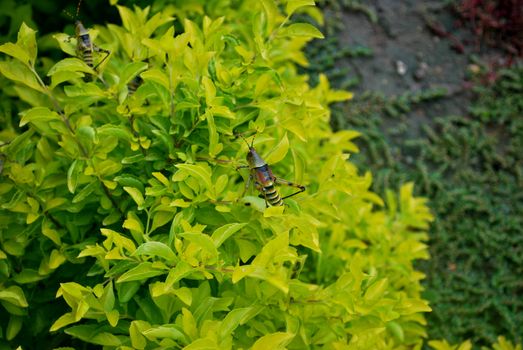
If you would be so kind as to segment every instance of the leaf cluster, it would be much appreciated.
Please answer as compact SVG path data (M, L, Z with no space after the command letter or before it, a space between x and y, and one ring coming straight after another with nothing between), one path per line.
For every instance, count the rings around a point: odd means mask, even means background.
M423 313L431 310L420 296L422 274L413 269L413 260L428 259L425 233L432 218L424 199L412 196L413 184L403 186L398 195L388 191L385 202L370 190L372 174L360 174L347 157L356 150L354 131L330 131L328 104L350 98L352 94L331 89L324 75L314 88L308 84L307 76L298 73L297 65L308 64L302 50L307 41L323 35L309 23L291 23L293 15L315 4L311 1L234 1L207 2L181 2L158 10L117 6L123 25L98 26L89 32L92 41L112 54L95 69L73 56L56 62L38 56L36 32L25 24L20 29L17 42L0 45L0 51L9 56L0 63L0 72L11 81L16 97L27 106L14 123L1 130L3 167L0 180L0 288L2 347L23 348L96 345L109 349L221 349L314 348L389 349L420 348L425 331ZM236 171L248 149L236 134L258 134L253 145L269 161L275 174L307 186L307 192L282 206L265 208L264 200L251 193L242 198L244 173ZM54 35L65 56L75 54L75 40L61 34ZM94 52L95 65L103 58Z
M363 151L350 159L359 167L369 167L374 175L373 190L383 195L386 188L395 188L402 183L414 181L420 194L431 198L430 206L436 217L430 231L431 243L430 254L432 258L418 266L427 274L425 297L430 300L433 311L428 317L430 337L456 342L468 338L478 347L494 343L498 334L503 334L517 343L521 343L522 311L523 303L516 296L523 292L518 277L522 264L521 240L523 198L521 194L523 164L520 150L523 137L521 96L522 82L521 67L517 65L496 71L488 70L476 62L475 75L471 76L475 95L467 113L462 116L438 115L436 105L453 105L469 101L438 89L422 91L418 94L405 93L395 97L384 97L377 92L362 93L348 103L333 106L333 125L337 128L353 128L362 133L357 143ZM497 78L494 82L485 78Z

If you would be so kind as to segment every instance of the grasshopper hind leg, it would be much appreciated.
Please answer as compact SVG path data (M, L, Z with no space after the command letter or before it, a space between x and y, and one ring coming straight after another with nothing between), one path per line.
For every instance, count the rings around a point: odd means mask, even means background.
M295 192L284 197L281 198L284 199L285 199L293 196L305 191L306 189L306 187L302 185L298 184L296 184L287 180L280 178L274 177L273 180L276 184L283 185L291 187L298 188L298 191Z
M97 65L92 68L95 70L108 58L111 53L111 51L101 48L93 44L93 51L104 53L105 55L101 60L100 62L96 64Z

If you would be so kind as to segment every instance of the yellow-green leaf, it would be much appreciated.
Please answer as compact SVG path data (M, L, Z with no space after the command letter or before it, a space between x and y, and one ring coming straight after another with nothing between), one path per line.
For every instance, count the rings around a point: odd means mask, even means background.
M184 171L195 178L203 183L207 189L212 189L211 174L211 170L207 164L178 164L175 166L179 169Z
M87 73L91 75L96 75L96 72L82 60L72 57L74 58L66 58L58 62L48 71L47 75L52 76L58 73L65 72L80 72Z
M305 6L314 6L315 4L314 0L288 0L286 7L286 12L288 16L290 16L298 9Z
M268 31L271 32L274 27L274 23L277 18L281 16L277 6L274 0L261 0L261 2L264 8L266 14Z
M8 79L21 83L31 88L44 93L46 92L45 88L41 85L33 72L25 65L19 61L2 61L0 64L0 73L4 75Z
M278 216L282 216L285 208L285 206L271 206L264 211L264 217L268 218L271 217Z
M20 113L22 117L20 121L20 126L24 126L30 122L34 123L35 122L48 122L54 120L59 120L60 118L56 112L52 111L48 108L44 107L36 107Z
M6 331L6 339L9 341L13 339L14 339L21 329L23 323L24 317L11 314L9 320Z
M208 235L201 233L181 233L180 236L190 241L209 253L212 257L216 257L218 254L217 250L213 241Z
M173 211L163 211L162 210L154 212L153 217L152 225L149 232L152 232L158 228L170 222L174 216L175 213L174 209Z
M388 284L388 278L384 278L372 284L366 291L364 297L364 299L368 301L373 300L375 300L379 298L383 295L387 288Z
M279 162L285 158L289 149L289 141L287 136L287 132L284 135L277 145L274 147L266 158L266 162L271 165Z
M138 349L146 349L145 348L147 344L147 339L142 335L142 331L150 327L145 321L136 321L136 320L131 322L131 324L129 328L129 334L131 339L131 343L133 347L133 348Z
M128 193L139 207L141 207L144 203L144 198L142 194L137 188L124 186L123 189Z
M226 240L235 233L237 232L245 226L248 224L246 223L230 223L232 224L227 224L223 226L214 231L211 237L217 249L225 240Z
M124 67L120 76L120 82L119 82L122 86L128 83L136 76L148 68L148 64L144 62L131 62Z
M176 296L185 304L190 306L192 303L192 294L191 289L185 287L181 287L181 288L176 289L173 291Z
M169 186L170 182L161 172L154 172L151 174L163 184L163 185L168 186Z
M20 287L16 286L10 286L6 288L1 287L0 294L0 300L1 300L19 307L24 307L22 308L29 307L23 291Z
M286 349L286 345L293 339L295 335L291 333L285 332L278 332L269 334L263 336L256 341L250 350L265 350L269 349L274 350L282 350Z
M77 321L72 313L66 313L57 319L50 328L50 332L53 332L70 324L77 322Z
M221 322L219 330L219 339L224 339L232 334L237 327L242 324L246 322L256 314L256 308L252 307L246 307L244 308L238 308L233 310L229 312Z
M394 321L391 321L387 323L386 327L387 329L398 341L403 342L404 340L404 331L400 324Z
M51 253L49 258L49 262L48 264L50 269L54 269L53 270L57 268L66 261L66 257L58 250L54 249Z
M30 66L31 65L29 56L25 50L23 48L16 44L10 43L6 43L2 45L0 45L0 51L17 59L26 65Z
M170 90L170 84L168 76L162 70L155 68L144 71L141 75L141 77L146 81L153 81L161 85L167 89Z
M167 338L184 342L186 338L182 331L180 330L178 326L174 325L167 325L165 326L152 327L142 332L142 334L151 339L162 338Z
M37 54L37 46L35 34L37 32L28 26L23 22L19 30L17 38L17 45L21 46L27 53L31 66L34 66Z
M165 244L161 242L156 242L152 241L144 243L137 248L133 255L138 256L144 255L153 256L157 256L165 259L168 261L176 261L177 257L171 248Z
M134 281L143 281L151 277L158 276L166 273L166 271L157 269L158 268L153 267L153 263L149 262L143 262L138 265L130 270L121 275L116 282L117 283L127 282Z
M471 350L472 348L472 344L470 340L467 340L461 344L460 345L457 349L458 350Z
M144 232L144 228L142 223L138 217L134 212L129 212L127 218L124 222L122 226L122 227L132 231L138 232L139 234L143 234Z
M320 38L320 39L324 38L323 34L315 27L310 24L306 23L295 23L288 26L281 30L280 35L284 36L295 37L299 37Z

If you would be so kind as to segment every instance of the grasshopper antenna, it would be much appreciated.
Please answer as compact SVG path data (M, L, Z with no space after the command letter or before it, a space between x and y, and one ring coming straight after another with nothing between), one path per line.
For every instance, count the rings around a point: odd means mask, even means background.
M70 12L65 9L64 10L63 8L62 13L64 13L72 19L75 20L75 18Z
M78 19L79 13L81 6L82 0L79 0L76 7L75 15L73 17L73 14L64 8L62 11L64 13L68 16L74 21L75 21Z
M78 5L77 3L76 14L75 19L78 18L79 13L82 1L83 0L79 0Z
M251 148L253 148L255 138L256 138L257 133L256 132L253 136L251 143L250 149Z
M243 135L243 133L239 133L235 134L236 137L240 137L246 144L249 147L247 148L251 148L252 146L252 142L250 146L249 144Z

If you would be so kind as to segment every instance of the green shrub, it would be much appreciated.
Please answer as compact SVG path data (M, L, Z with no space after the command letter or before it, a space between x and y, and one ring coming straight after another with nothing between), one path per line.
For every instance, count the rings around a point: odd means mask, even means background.
M494 343L499 333L519 344L523 344L523 285L520 277L523 272L523 160L523 66L517 61L509 68L500 69L495 61L483 62L471 56L472 63L466 76L471 83L473 94L447 94L441 89L420 90L414 93L397 91L397 95L385 97L380 90L362 92L349 102L332 106L332 125L336 128L356 129L363 135L355 142L363 151L350 159L357 167L373 171L372 190L381 195L386 188L396 188L397 184L412 181L416 183L416 194L430 198L430 207L435 217L430 230L430 259L414 265L426 274L423 296L434 310L427 317L429 338L446 340L454 344L469 338L477 349ZM352 29L345 13L353 11L348 6L349 0L318 1L325 4L325 32L329 39L312 42L307 50L311 72L325 72L334 89L358 84L359 70L365 70L367 58L351 60L345 58L358 52L365 53L361 46L347 45L346 32ZM461 115L445 115L446 106L455 113L456 108L465 110ZM469 107L463 102L472 99ZM358 39L360 45L370 44Z
M435 350L472 350L472 343L468 340L458 345L450 345L447 341L443 340L439 341L434 340L428 342L431 348ZM497 338L497 342L492 345L493 348L481 347L482 350L522 350L521 345L515 345L508 341L504 337L500 336Z
M94 42L112 53L95 71L78 58L69 57L57 62L38 56L34 30L22 24L16 44L3 44L0 50L11 57L0 63L0 72L13 83L11 97L22 101L28 108L1 131L3 166L0 185L0 256L1 348L52 348L63 346L87 348L94 343L108 349L267 349L271 348L392 349L420 348L425 331L423 313L431 310L420 296L420 273L412 268L413 259L427 259L426 230L432 218L423 199L412 197L412 184L403 185L398 196L388 192L386 208L381 198L370 191L371 174L359 175L346 153L358 151L351 141L358 134L353 131L330 131L328 103L351 98L349 93L331 90L324 76L313 89L295 67L308 64L301 50L306 42L323 35L309 24L289 22L291 15L313 1L290 1L286 3L218 0L209 2L178 2L153 15L148 9L118 7L123 25L109 24L89 32ZM235 169L244 162L247 146L236 134L257 135L254 144L277 175L307 186L306 192L285 201L286 206L265 208L265 201L252 192L242 198L246 173ZM64 52L74 54L74 40L56 34L57 41ZM144 82L130 95L128 85L139 74ZM104 56L94 53L95 65Z

